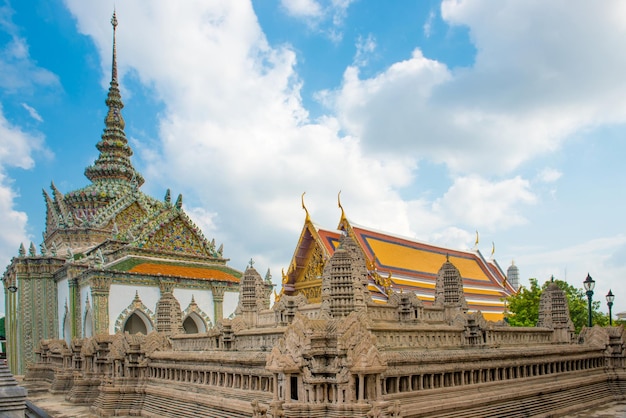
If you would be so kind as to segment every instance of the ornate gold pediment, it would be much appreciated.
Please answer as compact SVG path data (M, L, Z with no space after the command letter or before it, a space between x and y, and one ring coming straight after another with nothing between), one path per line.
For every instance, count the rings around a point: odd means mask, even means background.
M157 251L170 252L175 252L188 253L198 255L207 255L204 247L200 239L190 226L179 217L165 224L160 226L149 238L143 246L144 248Z
M136 201L132 203L115 216L114 221L114 225L116 225L119 233L124 233L130 229L133 225L140 222L144 219L147 214Z
M305 296L309 303L317 303L321 301L321 297L322 275L325 264L324 254L318 244L314 244L305 262L303 273L296 280L294 284L295 294L301 294Z

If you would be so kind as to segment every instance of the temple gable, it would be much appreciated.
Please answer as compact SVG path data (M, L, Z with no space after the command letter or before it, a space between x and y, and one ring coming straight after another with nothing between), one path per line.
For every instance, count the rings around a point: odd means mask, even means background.
M202 240L199 232L193 228L179 216L165 224L158 225L157 228L149 233L149 237L141 247L155 251L170 252L178 252L201 256L213 256L209 252L207 247Z
M134 202L116 215L113 223L117 226L119 233L123 233L130 229L133 225L137 223L146 216L146 213L140 206L137 202Z

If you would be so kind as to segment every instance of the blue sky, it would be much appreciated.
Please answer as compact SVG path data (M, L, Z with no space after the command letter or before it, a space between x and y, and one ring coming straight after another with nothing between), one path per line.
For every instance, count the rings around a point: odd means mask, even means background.
M186 212L219 244L233 267L243 270L251 257L260 271L270 268L277 284L291 258L305 217L299 201L302 193L314 223L334 229L340 216L336 203L339 190L348 217L357 224L460 249L471 248L479 231L479 247L487 258L495 242L495 257L505 270L514 259L526 284L530 276L543 282L553 275L580 288L588 271L597 282L596 297L603 301L610 287L615 295L615 312L626 310L626 229L624 220L626 172L623 161L626 151L626 57L622 53L626 31L626 4L622 1L431 1L317 0L201 1L117 0L118 54L127 135L135 152L133 163L146 179L143 191L160 199L170 187L174 196L183 193ZM0 262L6 265L22 243L40 245L46 211L41 191L53 181L64 194L88 184L83 171L97 156L96 144L102 132L111 61L111 16L114 5L111 0L23 0L0 2L0 225Z

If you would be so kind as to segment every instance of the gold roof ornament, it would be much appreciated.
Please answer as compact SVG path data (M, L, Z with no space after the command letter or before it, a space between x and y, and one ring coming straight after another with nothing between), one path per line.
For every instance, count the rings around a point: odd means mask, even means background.
M304 200L304 196L306 193L307 192L303 192L301 196L301 201L302 207L305 211L306 215L305 222L309 222L311 221L309 213L305 205Z
M341 210L341 220L345 220L346 218L345 212L342 206L340 198L341 194L341 189L338 193L337 202L338 200L338 206Z

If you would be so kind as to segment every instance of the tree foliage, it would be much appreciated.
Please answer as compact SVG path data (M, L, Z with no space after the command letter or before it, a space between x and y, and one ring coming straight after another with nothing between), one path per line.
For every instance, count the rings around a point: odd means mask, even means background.
M516 294L510 296L506 299L507 309L506 319L511 326L536 326L538 320L539 302L542 293L552 281L547 281L540 287L536 278L531 278L529 288L522 286ZM564 281L560 280L554 280L554 282L560 289L564 291L568 302L570 317L577 333L588 323L588 300L584 291L571 285ZM608 325L608 316L598 311L600 307L600 301L592 301L592 323L603 326Z

